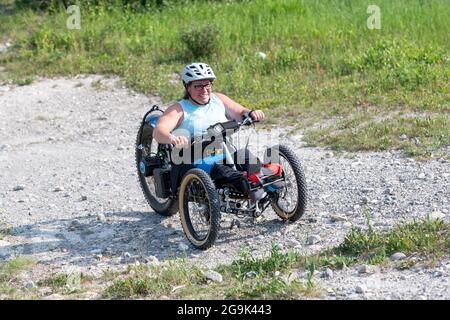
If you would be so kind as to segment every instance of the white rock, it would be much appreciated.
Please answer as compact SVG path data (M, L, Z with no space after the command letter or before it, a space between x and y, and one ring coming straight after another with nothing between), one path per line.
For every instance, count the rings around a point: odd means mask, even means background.
M347 221L347 217L340 215L334 214L330 216L330 221L334 223L337 222Z
M97 220L103 222L107 221L106 220L106 218L104 214L102 213L98 213L97 216Z
M0 247L9 246L11 245L11 243L7 241L3 240L0 239Z
M64 191L64 188L60 186L56 186L58 187L55 187L53 191L55 192L59 192Z
M352 227L352 223L351 223L347 221L343 223L342 226L347 228L351 228Z
M131 254L129 252L125 252L122 254L121 261L122 262L127 262L131 261Z
M390 257L391 260L396 261L405 259L407 257L404 253L400 252L395 252L397 253L392 254Z
M259 58L264 59L268 58L267 57L267 54L263 52L257 52L256 54Z
M181 251L185 251L189 249L188 245L184 244L186 243L180 242L178 246L178 249Z
M204 275L205 278L211 280L215 282L222 282L223 280L223 278L221 274L217 272L212 270L209 270L205 272Z
M151 255L146 258L147 263L154 264L158 264L159 262L158 258L154 256Z
M418 175L418 179L425 180L426 177L425 173L421 173Z
M435 219L433 220L439 219L443 219L447 216L445 214L439 211L435 211L433 212L429 215L430 219Z

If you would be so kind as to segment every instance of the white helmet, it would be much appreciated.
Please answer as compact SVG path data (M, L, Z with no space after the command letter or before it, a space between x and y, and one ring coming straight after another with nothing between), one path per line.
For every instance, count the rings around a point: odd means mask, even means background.
M193 64L186 65L186 66L183 71L182 75L182 79L185 85L186 85L193 81L200 80L212 80L216 79L216 77L211 67L208 65L204 63L191 63Z

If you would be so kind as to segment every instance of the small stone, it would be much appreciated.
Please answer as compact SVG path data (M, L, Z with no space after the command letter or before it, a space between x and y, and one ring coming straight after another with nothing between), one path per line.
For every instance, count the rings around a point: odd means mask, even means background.
M48 141L54 141L58 140L54 137L52 136L48 138Z
M146 259L146 262L150 264L158 264L159 262L158 258L154 256L150 255L152 256L148 256Z
M25 187L21 185L18 185L14 187L13 190L14 191L20 191L25 189Z
M53 192L59 192L64 191L64 188L60 186L58 186L54 188Z
M122 150L125 150L125 147L121 145L116 149L120 151Z
M107 221L106 220L106 218L104 214L103 213L99 213L98 215L97 213L97 220L103 222Z
M257 52L256 54L259 58L264 59L268 58L267 57L267 54L263 52Z
M402 260L406 258L406 255L404 253L400 252L395 252L397 253L392 254L390 257L391 260L395 261Z
M189 249L188 245L184 244L186 243L180 242L178 246L178 249L181 251L187 251Z
M374 188L363 188L360 190L364 193L369 193L374 191Z
M432 275L434 278L441 277L443 276L443 272L441 271L434 271L432 274Z
M245 278L255 278L257 275L257 273L253 271L249 271L251 272L247 272L245 275Z
M399 136L399 140L402 141L404 141L408 139L407 135L405 134L403 134Z
M37 288L36 284L32 281L29 282L25 284L25 288L28 290L32 290Z
M361 200L362 205L363 204L367 204L368 202L368 198L366 197L362 197Z
M286 241L288 246L292 247L296 247L300 246L301 248L301 244L298 240L294 239L287 239Z
M394 193L394 189L392 188L387 188L384 190L384 194L393 195Z
M332 278L333 276L333 271L329 268L327 268L322 272L321 277L324 278Z
M313 235L309 236L308 236L306 243L309 245L312 245L317 243L321 240L319 236Z
M434 220L439 219L443 219L447 216L445 214L439 211L436 211L432 212L429 216L429 218Z
M230 228L231 229L235 228L233 227L240 228L241 228L241 224L239 220L238 219L234 219L231 221Z
M217 272L212 270L209 270L205 272L204 275L205 278L210 280L214 282L222 282L223 280L223 278L221 274Z
M330 221L334 223L337 222L347 221L347 217L340 215L334 214L330 216Z
M87 196L83 195L81 197L81 201L86 201L87 200Z
M425 180L426 177L425 173L421 173L418 175L418 179Z
M131 254L128 252L124 252L121 257L121 262L123 263L127 263L131 261Z
M82 224L77 220L73 220L69 225L68 230L70 231L74 231L82 228Z
M347 228L351 228L352 227L352 223L347 221L343 223L342 226Z
M371 274L375 272L375 270L373 266L366 265L362 265L357 267L357 270L359 274Z
M328 158L332 158L334 155L335 154L331 151L329 151L325 153L325 157Z
M367 291L367 287L363 285L358 285L357 287L356 285L355 291L356 293L361 294L365 293Z

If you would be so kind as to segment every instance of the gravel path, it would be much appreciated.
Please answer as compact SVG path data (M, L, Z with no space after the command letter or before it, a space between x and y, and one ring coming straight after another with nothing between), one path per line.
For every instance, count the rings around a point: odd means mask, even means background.
M28 255L38 260L42 272L65 272L74 268L97 275L108 268L121 268L127 263L157 259L162 260L185 256L209 267L232 261L241 247L252 248L256 254L265 254L274 240L286 248L294 248L301 252L315 252L340 243L352 225L366 227L366 213L370 213L373 225L378 230L387 230L397 223L423 217L430 214L449 220L450 200L450 167L447 160L420 162L404 157L400 152L341 154L337 155L327 150L307 147L300 134L288 134L283 141L295 149L303 164L308 182L309 202L307 214L296 224L285 224L271 211L258 220L240 219L240 227L230 229L232 217L224 217L221 232L215 246L204 252L194 250L184 237L178 216L164 218L154 214L146 204L137 181L134 160L134 142L140 119L153 103L161 103L157 97L148 98L124 88L116 78L106 79L99 76L82 76L75 78L41 79L28 86L16 87L0 86L0 224L12 227L12 234L0 237L0 262L21 255ZM334 272L326 277L315 275L318 286L323 288L324 299L450 299L449 281L450 259L445 258L432 269L417 268L412 270L378 269L371 273L359 273L357 267Z

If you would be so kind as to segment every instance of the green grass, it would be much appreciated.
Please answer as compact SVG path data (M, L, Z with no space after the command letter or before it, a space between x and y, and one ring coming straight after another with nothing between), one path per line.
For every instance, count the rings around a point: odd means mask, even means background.
M382 265L387 268L393 267L401 270L414 267L417 263L423 266L432 266L443 257L448 257L450 253L450 223L437 219L427 218L397 225L387 232L378 232L373 229L369 220L366 230L352 228L341 244L314 255L303 255L292 251L282 252L277 244L273 244L271 250L265 254L257 257L246 249L242 249L231 264L218 266L215 270L222 275L223 281L219 283L209 281L204 276L205 268L191 263L184 259L170 260L160 264L130 266L125 272L105 271L104 276L98 279L94 279L81 274L80 287L76 290L68 288L68 274L54 274L36 282L39 287L50 287L53 293L72 294L80 294L84 291L101 290L103 299L133 299L138 298L155 299L299 299L320 297L322 293L320 286L314 280L314 272L325 268L340 269L360 264ZM20 271L28 269L35 264L32 259L20 257L0 265L0 295L11 298L18 297L28 297L31 293L23 293L16 283ZM408 257L404 260L393 262L388 258L395 252L402 252ZM299 278L295 273L305 273L307 277Z
M18 298L18 290L14 287L14 282L19 273L32 267L36 264L34 260L28 257L18 257L13 259L6 262L0 263L0 296L5 295L12 298Z
M441 220L428 218L423 220L400 224L396 226L390 231L386 233L382 233L374 231L370 224L367 231L360 230L353 228L349 234L345 238L343 243L337 247L323 252L318 255L303 259L305 263L314 264L315 268L326 267L337 268L337 269L355 264L385 264L389 262L390 255L397 252L401 252L408 256L414 256L419 258L426 264L432 264L443 256L450 254L450 224ZM411 261L407 260L402 262L401 267L403 268L409 264L409 268L415 264Z
M274 243L270 252L262 257L255 257L250 251L242 249L231 264L218 266L215 270L223 276L223 283L208 283L203 276L203 268L189 264L184 260L174 260L162 265L141 266L130 269L131 273L112 283L104 292L103 297L126 299L140 297L155 299L163 297L174 299L299 299L321 296L321 289L314 282L313 275L315 270L320 270L325 268L338 269L359 264L365 264L390 266L400 269L410 268L419 263L431 266L442 257L450 255L450 224L441 220L428 219L399 224L388 232L375 232L368 220L368 230L362 230L353 228L340 245L323 251L314 255L301 255L291 251L281 252L278 246ZM397 252L403 252L408 259L398 262L391 262L389 256ZM292 277L292 272L303 270L307 272L307 277L302 280L297 277ZM414 256L416 260L409 258Z
M403 149L411 155L426 156L448 145L448 116L450 104L450 58L449 54L450 4L447 0L376 1L381 10L381 30L369 30L366 26L368 2L361 0L348 1L288 0L256 0L252 1L197 1L190 5L171 5L145 10L124 10L115 6L81 7L81 30L68 30L65 25L68 14L59 10L49 13L21 9L10 15L0 15L0 40L11 39L15 44L9 54L0 58L0 63L5 64L11 80L20 84L29 84L33 76L74 75L81 73L116 74L122 76L129 87L147 94L159 93L166 103L181 97L182 85L176 87L169 81L172 73L179 73L185 63L202 59L212 65L218 76L214 89L223 92L251 108L262 108L276 122L293 124L307 130L309 142L339 149L370 150ZM399 111L404 115L423 112L431 117L439 116L430 132L420 117L407 120L395 117ZM396 134L405 130L417 135L422 144L403 143ZM309 125L323 121L334 122L330 127L313 129ZM267 59L261 59L256 52L266 52ZM393 116L378 124L379 116Z
M307 296L318 295L313 286L309 287L297 281L290 283L279 271L287 272L294 261L291 253L285 254L280 252L275 244L268 256L263 258L255 258L248 252L244 250L240 252L237 259L230 265L224 265L217 268L218 272L223 276L223 282L219 283L209 282L203 275L204 269L188 263L185 259L173 260L161 265L157 265L133 267L129 270L131 274L113 282L104 292L103 296L107 298L120 299L127 299L139 297L144 297L150 299L159 299L163 297L175 299L295 299ZM247 278L248 273L255 274Z
M155 299L165 295L167 296L171 294L174 287L199 284L203 282L200 272L200 269L187 263L184 259L169 261L166 265L158 266L154 265L134 267L129 270L130 276L117 280L104 291L104 298L125 299L141 296L145 296Z
M87 276L82 273L72 275L60 273L61 274L53 274L50 276L37 282L38 287L50 287L53 293L57 293L70 294L79 293L83 290L83 286L89 283L93 280L91 277Z

